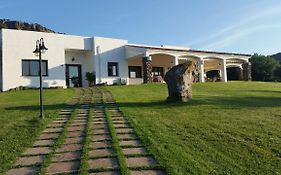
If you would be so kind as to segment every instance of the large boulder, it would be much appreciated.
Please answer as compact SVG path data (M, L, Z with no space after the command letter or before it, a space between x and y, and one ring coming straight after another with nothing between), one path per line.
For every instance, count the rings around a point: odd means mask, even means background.
M190 61L186 61L185 63L177 65L171 68L166 74L164 79L168 87L169 96L167 97L167 101L179 101L186 102L191 100L192 98L192 86L194 78L193 74L195 69L194 64Z

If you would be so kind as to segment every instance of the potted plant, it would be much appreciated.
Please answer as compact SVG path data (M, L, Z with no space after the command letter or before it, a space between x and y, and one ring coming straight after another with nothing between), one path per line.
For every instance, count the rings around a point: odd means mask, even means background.
M91 87L95 85L96 80L96 76L95 72L86 72L86 80L88 81L89 85L89 87Z

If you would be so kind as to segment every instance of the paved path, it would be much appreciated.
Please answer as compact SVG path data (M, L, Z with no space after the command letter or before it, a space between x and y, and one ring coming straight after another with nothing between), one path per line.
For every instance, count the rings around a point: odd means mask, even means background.
M120 110L112 97L111 93L104 88L95 88L91 89L79 89L77 94L67 106L61 110L57 118L51 122L34 143L32 147L27 149L17 161L14 165L12 169L7 172L7 175L11 175L48 174L82 174L103 175L117 175L121 174L144 175L163 175L165 174L154 158L143 145L141 141L128 121Z

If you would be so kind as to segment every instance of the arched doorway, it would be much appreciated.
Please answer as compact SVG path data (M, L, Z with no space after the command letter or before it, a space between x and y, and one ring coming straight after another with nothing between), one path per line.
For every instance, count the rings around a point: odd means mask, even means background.
M241 80L241 68L237 67L228 67L227 70L227 79L232 81L235 80Z
M211 81L212 82L221 81L220 72L220 70L209 70L211 71L207 71L206 74L206 80L210 82Z

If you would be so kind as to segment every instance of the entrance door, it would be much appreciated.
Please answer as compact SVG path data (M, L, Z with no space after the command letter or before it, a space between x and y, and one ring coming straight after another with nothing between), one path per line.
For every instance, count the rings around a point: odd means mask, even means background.
M67 87L82 87L82 83L81 70L81 65L77 65L67 64L66 67L66 81Z

